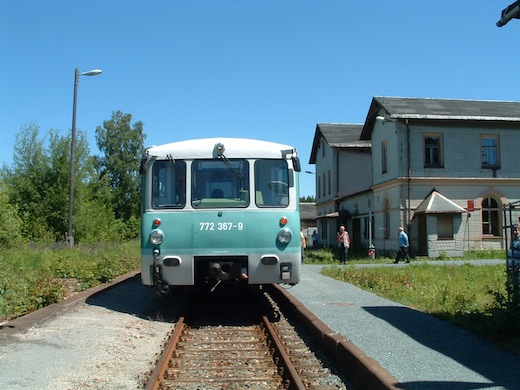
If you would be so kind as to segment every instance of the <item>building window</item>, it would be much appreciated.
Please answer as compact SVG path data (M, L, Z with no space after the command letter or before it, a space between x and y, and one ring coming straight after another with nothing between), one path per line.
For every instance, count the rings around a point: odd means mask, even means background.
M384 141L383 141L381 145L381 149L382 155L381 154L382 164L382 174L387 173L388 167L388 141L386 140Z
M424 135L424 168L443 168L442 142L442 135L430 135Z
M328 170L327 175L328 173L327 181L328 189L328 193L330 196L331 192L331 170Z
M499 151L499 135L482 135L481 138L481 148L482 164L482 168L496 168L500 166Z
M498 201L491 197L483 199L481 212L482 214L482 234L485 235L497 236L501 236L500 214L499 205Z
M322 194L321 196L321 176L319 175L317 175L317 195L318 199L321 198Z
M443 240L452 240L454 235L453 220L453 214L446 214L444 215L442 214L437 216L437 229L438 239Z

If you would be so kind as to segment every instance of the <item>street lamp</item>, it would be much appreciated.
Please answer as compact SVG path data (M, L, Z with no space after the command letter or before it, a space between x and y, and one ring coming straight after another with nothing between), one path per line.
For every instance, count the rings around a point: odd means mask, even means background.
M68 221L67 242L70 249L74 246L73 229L73 210L74 170L75 157L76 135L76 118L77 96L77 91L79 80L79 76L95 76L101 74L102 70L96 69L80 73L78 68L76 68L74 78L73 112L72 119L71 147L70 166L69 191L69 202Z
M507 24L512 18L520 19L520 1L515 1L515 2L511 4L503 10L501 14L501 18L496 24L499 28Z

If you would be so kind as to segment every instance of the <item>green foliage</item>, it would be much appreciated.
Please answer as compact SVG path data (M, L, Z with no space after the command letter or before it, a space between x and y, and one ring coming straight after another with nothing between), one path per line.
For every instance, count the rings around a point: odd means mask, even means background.
M318 250L305 250L305 263L312 264L332 264L337 261L337 254L331 249L322 249Z
M22 226L22 222L19 216L17 207L9 203L8 193L5 189L5 186L0 183L0 214L3 216L0 220L0 247L9 248L19 245L22 241L21 232Z
M47 275L41 275L39 276L33 275L12 281L3 275L0 279L0 319L7 319L28 313L46 306L57 302L64 297L64 291L61 285L56 283Z
M23 236L30 240L45 240L49 238L46 220L46 215L49 211L47 207L47 197L50 180L49 173L49 158L44 147L43 141L39 139L39 128L36 124L32 123L22 128L20 133L16 137L16 144L13 156L13 169L5 168L2 173L5 185L8 190L9 204L18 207L20 217L23 221L22 230Z
M104 121L105 127L97 130L98 143L105 156L96 159L90 155L85 132L77 131L74 175L73 230L75 244L132 239L139 235L140 202L138 169L143 140L142 123L138 122L130 127L131 115L118 112L114 113L111 121ZM68 225L70 166L70 135L60 136L56 130L50 130L41 138L39 126L33 122L22 127L16 138L16 145L11 166L4 165L0 174L0 210L4 218L0 223L0 249L26 242L48 245L65 241Z
M0 319L8 318L30 312L56 302L63 298L64 292L61 284L57 283L47 266L47 256L43 253L37 250L29 248L22 250L18 249L4 250L0 251Z
M145 136L143 132L143 123L139 121L131 125L132 114L124 114L120 111L112 112L112 118L96 128L96 138L98 147L105 155L96 159L101 182L107 183L105 189L99 188L98 196L106 198L105 204L112 204L115 217L127 222L133 217L140 216L140 183L139 168Z
M133 239L137 237L139 237L140 233L141 225L141 217L131 216L129 220L125 222L124 229L125 229L122 233L122 237L124 240L128 240Z
M0 250L0 320L12 318L29 312L53 303L57 302L65 296L67 286L73 285L78 292L105 282L109 282L117 276L138 269L140 261L139 243L136 241L124 244L100 244L88 246L79 246L73 249L40 249L32 247L25 247L7 250Z
M469 252L465 252L464 259L505 259L506 255L505 250L495 249L488 249L484 250L474 250Z
M351 267L336 268L328 267L323 270L324 274L349 282L378 294L383 294L391 299L396 300L428 312L442 313L446 312L453 313L466 313L485 309L494 303L492 298L487 292L491 290L505 292L504 266L474 266L467 264L456 266L439 266L424 264L413 264L405 268L373 268L355 269Z
M312 249L307 249L305 252L305 263L312 264L338 264L340 257L338 248L323 248L318 250ZM375 259L370 260L366 251L353 249L349 251L349 262L361 264L362 263L370 263L374 264L383 263L388 263L394 260L387 257L379 256Z
M55 130L50 130L45 137L41 138L38 125L31 123L22 128L19 134L17 134L12 167L3 167L2 174L2 180L5 185L8 203L18 211L18 218L23 222L20 227L20 234L25 240L49 244L59 241L64 240L68 222L68 214L70 151L70 137L60 137ZM88 197L85 183L91 179L92 171L87 143L84 133L78 131L76 171L74 198L75 213L81 208ZM48 147L46 147L44 139L48 139Z

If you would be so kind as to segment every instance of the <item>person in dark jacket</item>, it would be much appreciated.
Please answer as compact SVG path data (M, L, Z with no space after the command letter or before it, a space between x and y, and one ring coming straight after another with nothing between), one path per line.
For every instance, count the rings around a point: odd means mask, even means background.
M400 226L402 227L399 227L398 242L398 251L394 263L398 264L400 260L404 258L404 259L408 264L410 262L408 252L409 243L408 236L405 231L404 227Z

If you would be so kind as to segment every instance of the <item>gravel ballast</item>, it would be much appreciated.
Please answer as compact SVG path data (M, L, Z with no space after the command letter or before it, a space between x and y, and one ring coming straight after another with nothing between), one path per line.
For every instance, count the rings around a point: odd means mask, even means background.
M142 388L143 378L150 370L175 320L176 304L172 301L168 302L160 300L152 290L141 285L138 274L122 284L58 311L55 315L36 323L28 328L19 330L8 328L10 334L4 335L0 332L0 389L133 389Z

